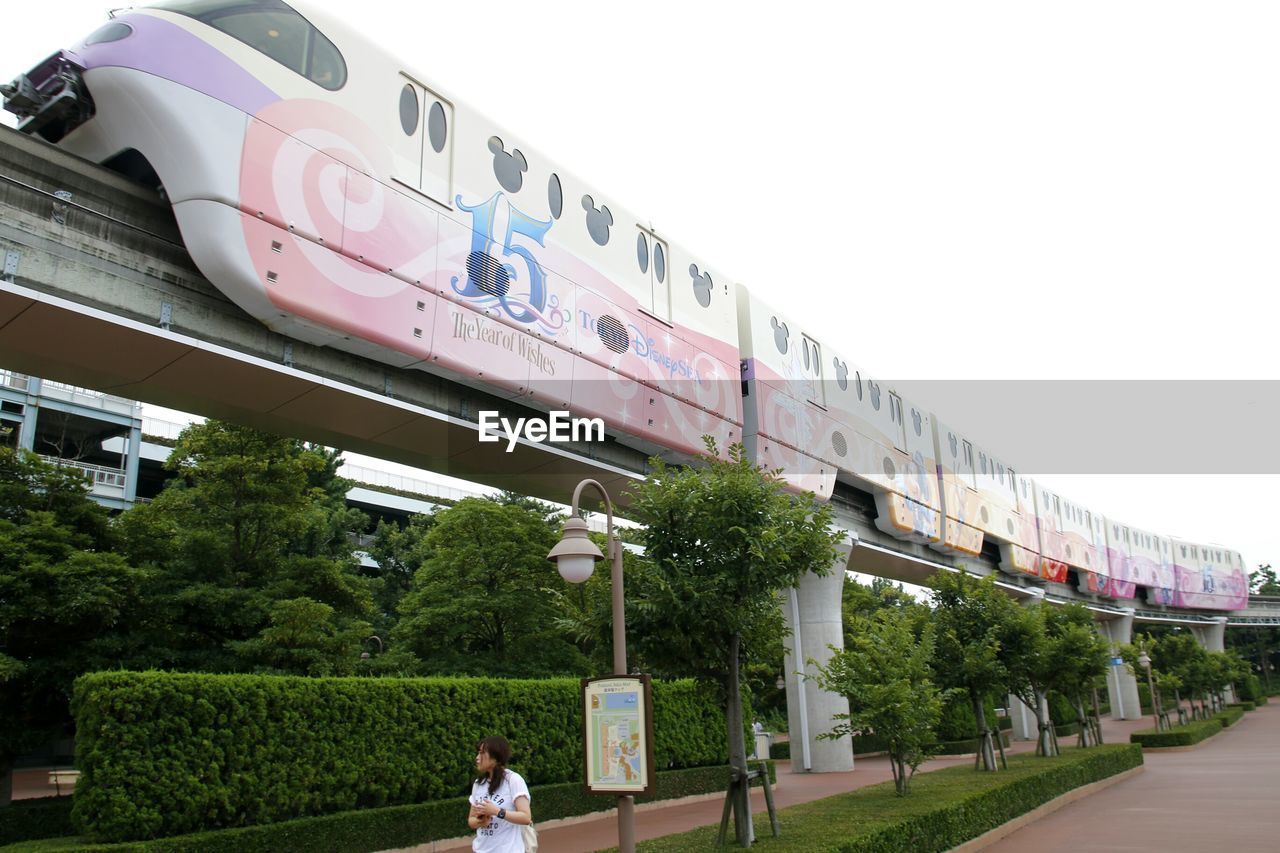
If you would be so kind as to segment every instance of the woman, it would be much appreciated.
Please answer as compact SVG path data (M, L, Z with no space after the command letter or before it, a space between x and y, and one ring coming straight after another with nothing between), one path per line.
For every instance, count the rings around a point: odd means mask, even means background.
M532 824L529 790L525 781L519 774L506 768L511 752L507 739L500 736L490 736L478 743L475 764L480 775L473 783L470 799L469 827L477 831L471 848L478 853L525 853L525 844L522 832L524 826Z

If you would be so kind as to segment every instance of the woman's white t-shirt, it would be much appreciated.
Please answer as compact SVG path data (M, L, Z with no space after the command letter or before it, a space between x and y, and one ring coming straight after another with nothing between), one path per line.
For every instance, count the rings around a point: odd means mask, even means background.
M495 816L490 819L489 825L478 827L471 849L477 853L524 853L522 827ZM509 810L517 809L515 802L518 797L530 798L526 782L519 774L507 769L501 782L494 794L490 795L488 780L474 782L469 800L473 805L489 800L501 808Z

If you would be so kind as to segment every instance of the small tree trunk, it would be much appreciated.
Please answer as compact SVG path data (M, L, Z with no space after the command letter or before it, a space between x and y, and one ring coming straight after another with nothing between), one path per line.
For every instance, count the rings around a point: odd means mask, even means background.
M1007 770L1008 766L1004 748L1002 732L998 724L998 717L994 731L994 738L995 744L999 752L1001 767Z
M1077 714L1077 722L1079 729L1079 734L1078 743L1081 748L1087 748L1093 745L1092 740L1092 728L1086 716L1082 698L1077 694L1073 704Z
M1097 687L1093 687L1091 691L1093 714L1093 722L1095 741L1097 745L1103 745L1103 740L1100 719L1100 705Z
M1051 756L1056 754L1051 741L1051 726L1045 706L1046 702L1044 693L1037 689L1033 689L1034 711L1037 722L1038 736L1036 755Z
M971 699L978 728L978 744L984 770L993 772L997 770L995 761L990 732L987 726L982 698L975 692L971 691Z
M734 635L730 642L728 671L726 675L727 713L730 764L736 777L743 781L736 787L733 802L736 840L741 847L750 847L754 837L751 819L747 773L746 751L739 675L740 635Z

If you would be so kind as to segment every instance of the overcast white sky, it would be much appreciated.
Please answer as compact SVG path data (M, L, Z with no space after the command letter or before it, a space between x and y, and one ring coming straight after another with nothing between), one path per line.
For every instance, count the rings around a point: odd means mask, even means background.
M321 1L455 98L469 103L808 327L855 362L886 379L1280 379L1275 343L1280 221L1279 6L1273 3L1079 2L775 3L766 13L743 3L456 2ZM1280 470L1269 462L1258 475L1042 475L1064 495L1139 527L1238 548L1249 566L1280 560L1276 515ZM61 0L53 12L27 3L7 10L0 32L0 77L8 77L97 28L111 4L96 0ZM918 400L996 449L1039 428L1057 413L1025 409L1012 385L1010 399L973 403ZM1163 411L1106 411L1121 426L1141 421L1157 432ZM1205 441L1247 453L1226 415ZM1267 428L1279 402L1271 386L1256 386Z

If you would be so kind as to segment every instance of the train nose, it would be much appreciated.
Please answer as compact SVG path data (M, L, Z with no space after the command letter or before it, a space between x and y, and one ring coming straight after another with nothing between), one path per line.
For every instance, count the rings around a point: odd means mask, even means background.
M38 134L49 142L56 143L72 130L92 117L94 110L92 100L82 78L83 68L66 51L59 51L25 74L21 74L8 84L0 85L0 92L4 97L4 109L22 118L17 130L30 134Z

